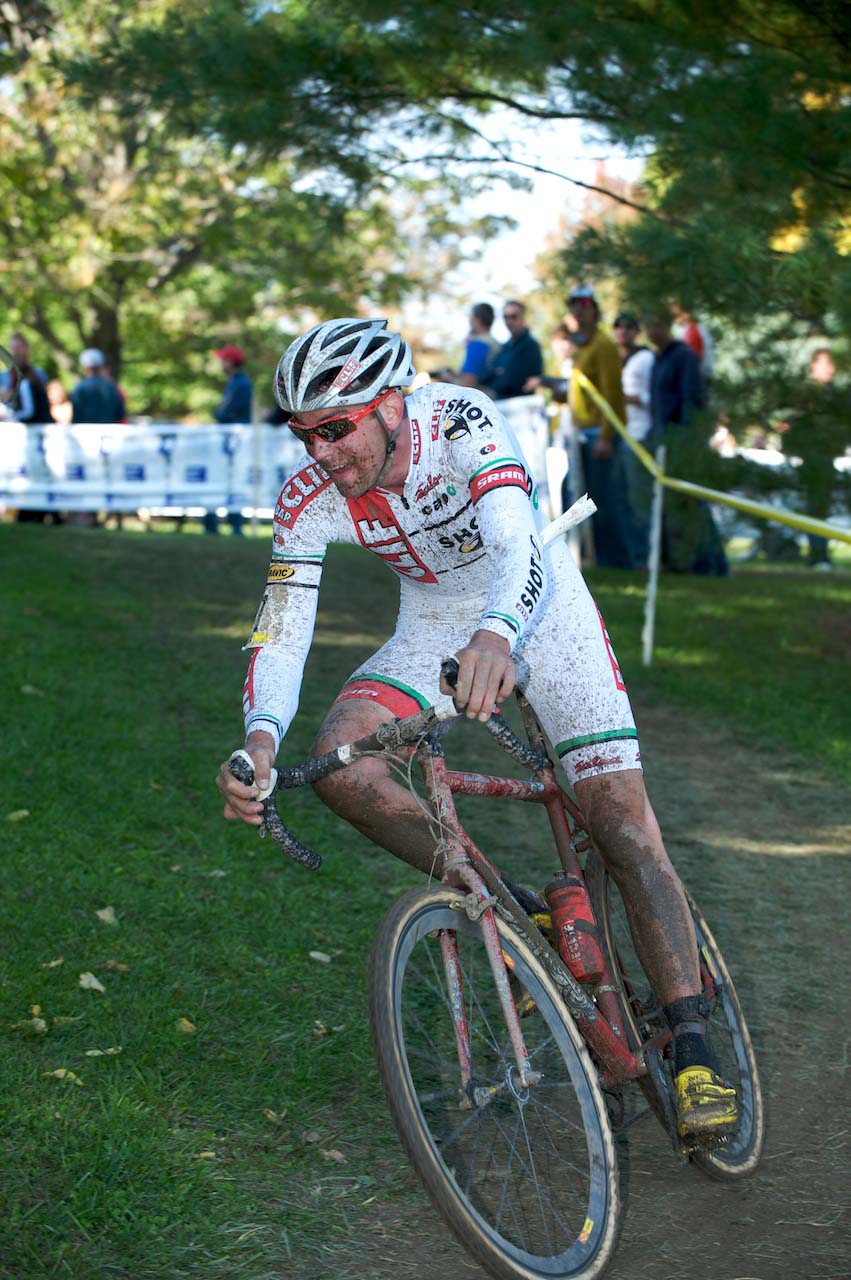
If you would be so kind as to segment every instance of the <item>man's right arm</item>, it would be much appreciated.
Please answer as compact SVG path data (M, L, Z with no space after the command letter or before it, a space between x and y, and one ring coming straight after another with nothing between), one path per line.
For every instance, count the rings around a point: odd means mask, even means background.
M285 484L276 507L273 536L274 556L268 571L266 586L246 648L252 652L244 686L245 746L255 763L256 786L248 789L234 779L223 762L217 781L225 799L225 816L257 824L261 810L255 798L258 788L262 790L281 742L297 710L304 665L310 647L315 621L322 566L328 541L333 540L334 506L325 493L331 483L315 464L309 463Z

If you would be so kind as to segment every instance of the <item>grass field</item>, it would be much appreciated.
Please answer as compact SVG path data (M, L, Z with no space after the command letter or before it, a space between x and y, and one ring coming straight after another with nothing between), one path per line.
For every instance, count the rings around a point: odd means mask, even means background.
M219 763L240 740L241 652L264 580L267 542L0 525L0 572L6 653L0 677L4 710L2 1019L3 1177L0 1189L0 1276L7 1277L245 1280L335 1274L334 1259L349 1233L380 1215L402 1215L419 1195L386 1119L365 1024L365 958L377 923L393 896L417 878L325 812L311 794L295 794L287 808L300 837L326 853L325 868L315 877L286 864L250 830L223 823L213 778ZM639 666L642 584L629 573L591 576L628 682L640 697L730 727L768 763L778 747L838 781L851 779L849 683L851 576L745 569L729 580L665 579L662 585L654 668ZM350 670L387 636L395 614L395 587L381 565L342 547L330 555L301 709L285 748L288 761L305 754L323 711ZM480 832L501 847L526 840L522 818L505 818L482 815ZM83 974L94 975L103 991L80 986Z

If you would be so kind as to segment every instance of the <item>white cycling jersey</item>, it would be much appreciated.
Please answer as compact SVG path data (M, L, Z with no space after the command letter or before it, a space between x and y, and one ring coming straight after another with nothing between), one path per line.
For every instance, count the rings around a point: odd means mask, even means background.
M266 588L247 647L253 650L244 691L245 730L262 729L273 735L278 746L296 712L303 668L313 633L323 561L329 542L354 543L380 557L400 577L400 616L394 636L347 681L338 700L365 697L402 716L438 700L440 660L466 645L480 627L505 637L530 669L526 692L571 779L639 765L638 742L626 690L603 622L563 541L544 549L538 536L543 523L536 488L514 436L494 403L480 392L432 382L405 399L413 449L402 495L379 487L358 498L343 498L321 466L307 456L283 487L275 511L272 558Z

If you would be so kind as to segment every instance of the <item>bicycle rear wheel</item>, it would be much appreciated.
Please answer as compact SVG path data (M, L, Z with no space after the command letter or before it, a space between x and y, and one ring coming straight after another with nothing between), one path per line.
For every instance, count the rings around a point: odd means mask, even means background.
M521 1089L509 1036L480 929L460 910L461 892L442 887L414 891L400 898L384 920L371 953L369 979L372 1033L382 1081L400 1138L436 1209L462 1243L491 1274L503 1280L589 1280L602 1274L616 1244L621 1206L617 1159L603 1096L584 1043L547 973L508 924L497 920L517 1007L534 1002L521 1024L533 1070L544 1073L540 1083ZM447 989L440 938L444 931L456 940L464 1011L470 1039L473 1078L468 1089L462 1087L451 1002Z
M737 1130L716 1147L695 1147L689 1152L690 1158L708 1174L723 1181L750 1175L760 1159L764 1138L764 1111L758 1070L751 1040L738 997L722 954L694 900L686 891L697 941L701 973L706 989L711 990L707 1035L717 1056L722 1076L736 1088L741 1115ZM636 1047L667 1025L660 1006L641 967L634 948L621 895L596 853L590 854L585 873L602 938L621 999L625 1021ZM673 1065L667 1058L665 1076L673 1096Z

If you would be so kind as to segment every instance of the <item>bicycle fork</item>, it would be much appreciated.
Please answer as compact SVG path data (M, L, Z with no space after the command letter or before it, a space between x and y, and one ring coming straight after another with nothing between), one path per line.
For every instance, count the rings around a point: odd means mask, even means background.
M483 880L463 857L448 860L452 870L468 891L458 906L480 928L505 1022L508 1030L517 1071L517 1083L523 1091L537 1084L542 1078L541 1073L532 1069L510 985L508 969L504 955L493 910L495 899L489 896ZM464 1092L473 1104L480 1106L507 1088L512 1088L511 1073L507 1071L505 1083L481 1088L473 1088L472 1057L469 1028L465 1011L463 981L455 931L441 930L440 943Z

